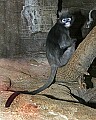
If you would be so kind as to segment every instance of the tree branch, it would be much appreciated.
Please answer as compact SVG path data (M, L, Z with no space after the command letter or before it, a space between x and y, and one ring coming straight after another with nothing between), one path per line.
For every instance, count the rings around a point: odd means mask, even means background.
M87 71L91 64L94 59L95 59L96 55L96 27L94 27L86 37L80 44L76 50L74 54L66 66L63 67L58 69L57 75L57 79L59 80L70 81L76 81L81 80L81 79L85 73L86 75L87 73Z

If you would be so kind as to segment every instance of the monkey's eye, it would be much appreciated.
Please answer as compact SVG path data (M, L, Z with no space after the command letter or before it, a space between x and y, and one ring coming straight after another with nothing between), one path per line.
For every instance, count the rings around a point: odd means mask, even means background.
M65 19L66 18L62 19L62 23L66 23L68 21Z
M62 18L62 23L66 23L71 21L71 18L64 18L63 20Z
M71 21L71 18L67 18L67 21Z

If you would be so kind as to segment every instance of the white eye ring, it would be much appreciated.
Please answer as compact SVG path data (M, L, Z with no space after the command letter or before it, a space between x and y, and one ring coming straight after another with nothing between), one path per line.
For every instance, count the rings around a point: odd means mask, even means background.
M71 18L64 18L63 20L62 18L62 23L70 22L71 20Z
M71 21L71 18L66 19L69 21Z
M62 19L62 23L66 23L66 19Z

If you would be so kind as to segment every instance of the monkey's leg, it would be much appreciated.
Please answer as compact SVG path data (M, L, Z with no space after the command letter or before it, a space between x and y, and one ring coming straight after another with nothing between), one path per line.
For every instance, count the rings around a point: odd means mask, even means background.
M66 65L73 54L75 50L75 43L73 43L72 46L68 47L66 50L65 52L64 50L64 53L60 59L61 66L62 66Z

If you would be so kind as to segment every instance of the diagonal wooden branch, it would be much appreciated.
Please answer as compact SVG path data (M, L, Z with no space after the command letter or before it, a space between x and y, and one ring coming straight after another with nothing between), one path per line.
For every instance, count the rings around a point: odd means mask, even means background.
M81 43L78 47L74 54L66 66L63 67L58 69L57 75L57 79L59 80L68 81L77 81L81 79L84 74L87 74L87 71L95 57L96 57L96 27L94 27L87 36Z

